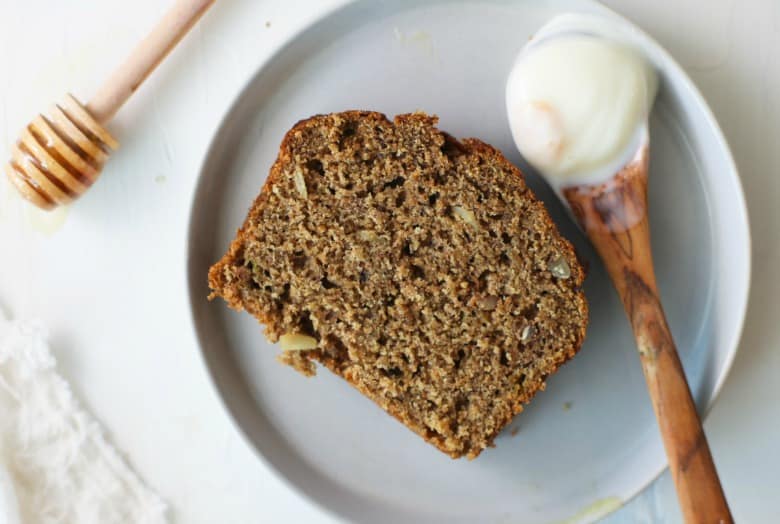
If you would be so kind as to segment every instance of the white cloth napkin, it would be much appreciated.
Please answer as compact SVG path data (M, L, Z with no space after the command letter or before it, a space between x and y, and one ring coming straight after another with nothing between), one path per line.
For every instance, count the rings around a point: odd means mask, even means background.
M34 524L41 523L116 524L123 523L155 524L167 522L165 505L158 495L144 485L104 437L101 426L79 406L66 381L56 372L56 362L47 344L47 332L39 322L9 322L0 311L0 522Z

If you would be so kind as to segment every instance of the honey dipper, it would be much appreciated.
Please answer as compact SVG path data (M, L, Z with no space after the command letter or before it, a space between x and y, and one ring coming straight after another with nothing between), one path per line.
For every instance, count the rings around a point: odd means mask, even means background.
M140 43L122 65L115 70L85 106L70 94L52 107L48 116L39 114L23 130L19 139L12 147L11 158L5 169L8 178L24 198L46 211L70 203L82 195L99 178L103 165L111 152L120 145L104 127L143 82L212 4L216 0L177 0L149 34Z

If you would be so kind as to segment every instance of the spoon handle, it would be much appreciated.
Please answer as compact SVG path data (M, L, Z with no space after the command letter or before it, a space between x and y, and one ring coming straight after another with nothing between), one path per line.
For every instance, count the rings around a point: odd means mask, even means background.
M684 519L689 524L729 523L733 521L685 375L659 297L652 260L647 212L647 148L642 149L635 160L624 168L610 183L600 186L581 186L564 190L564 194L578 220L601 257L619 294L631 323L654 411L657 418Z
M722 523L733 522L696 408L669 328L656 289L636 273L629 270L622 275L624 292L621 297L632 325L643 370L654 409L660 428L683 515L687 523Z

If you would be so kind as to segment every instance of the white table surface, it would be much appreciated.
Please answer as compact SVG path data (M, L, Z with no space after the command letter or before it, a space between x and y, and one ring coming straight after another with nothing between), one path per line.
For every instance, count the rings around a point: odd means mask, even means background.
M104 422L112 438L145 480L170 502L175 521L188 523L301 522L323 523L335 521L286 486L260 462L234 428L211 387L191 329L185 289L184 245L189 203L200 163L218 122L244 82L285 37L340 0L235 0L219 2L120 114L112 128L122 143L102 181L57 224L47 226L17 202L3 178L0 188L0 307L13 317L41 317L51 327L51 340L62 370L91 411ZM780 455L775 448L780 436L780 334L777 317L780 312L780 174L780 61L780 3L776 0L727 1L693 0L608 0L608 4L645 28L680 61L709 101L733 149L747 195L753 236L754 258L750 307L740 350L726 386L704 426L737 522L768 523L780 520ZM69 90L85 98L162 13L169 2L105 0L0 0L0 136L5 152L25 122ZM606 520L611 523L681 521L668 472L641 495ZM79 281L95 282L107 293L96 295L79 292ZM64 270L63 258L80 260Z

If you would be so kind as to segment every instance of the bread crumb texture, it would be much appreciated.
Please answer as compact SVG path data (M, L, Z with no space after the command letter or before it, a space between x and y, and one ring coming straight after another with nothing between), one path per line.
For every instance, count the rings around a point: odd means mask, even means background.
M378 112L350 111L313 117L298 123L285 136L269 177L226 255L210 269L209 282L213 296L220 296L233 308L249 312L265 325L267 338L288 344L278 359L307 375L314 375L316 361L340 376L418 434L452 457L476 457L545 384L545 379L578 351L585 336L588 309L581 289L584 273L570 244L561 237L545 209L526 186L522 173L492 147L476 139L458 141L436 128L437 119L422 113L399 115L392 122Z

